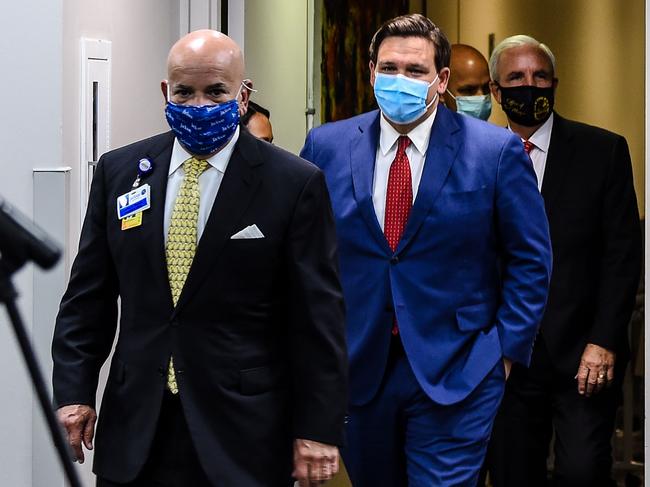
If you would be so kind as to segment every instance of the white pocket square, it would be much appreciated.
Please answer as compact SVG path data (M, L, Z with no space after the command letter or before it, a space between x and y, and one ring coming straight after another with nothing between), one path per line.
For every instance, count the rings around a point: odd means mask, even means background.
M232 235L230 239L257 239L264 238L264 235L255 224L253 224Z

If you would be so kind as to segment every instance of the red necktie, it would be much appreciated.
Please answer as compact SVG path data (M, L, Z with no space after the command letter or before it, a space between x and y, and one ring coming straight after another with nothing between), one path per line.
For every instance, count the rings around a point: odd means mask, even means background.
M387 188L384 227L384 233L391 249L395 251L397 247L404 230L412 204L412 187L410 166L406 151L411 142L407 136L400 136L398 140L398 147L396 156L391 165L389 173Z
M524 144L524 148L526 152L529 156L530 158L530 153L535 146L534 144L527 140L526 140L522 143Z
M412 188L410 164L406 153L406 149L411 143L410 139L406 136L400 136L398 140L398 147L396 156L390 167L387 188L384 227L384 233L391 249L395 252L406 225L412 204ZM392 334L397 335L399 331L395 316L393 322Z

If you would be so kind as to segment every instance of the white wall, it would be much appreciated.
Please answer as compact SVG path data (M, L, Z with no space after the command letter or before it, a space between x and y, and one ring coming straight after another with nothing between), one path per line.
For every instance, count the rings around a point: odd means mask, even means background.
M0 194L33 218L33 169L70 166L68 219L70 224L66 253L70 261L76 252L80 226L80 171L86 169L80 153L80 37L112 40L111 113L111 148L118 147L168 129L163 115L164 103L158 84L166 75L165 63L168 50L178 37L181 0L64 0L24 0L13 5L0 19L0 64L3 68L0 84L3 106L0 116L0 170ZM58 487L63 485L62 474L55 461L44 440L44 426L33 410L36 406L29 381L4 312L0 312L0 388L4 399L0 404L0 427L4 440L0 442L0 484L15 487ZM280 67L273 65L264 50L253 56L267 93L277 93L285 102L275 115L279 139L297 152L304 137L306 11L287 1L272 7L266 2L251 0L256 13L253 29L258 30L270 13L296 28L278 39L270 23L255 38L258 46L272 39L275 50L286 42L293 46ZM16 280L21 296L19 304L30 330L34 316L32 305L37 304L44 335L38 341L51 338L54 314L42 317L44 308L32 291L34 272L28 267L19 274ZM84 485L95 485L90 470L91 454L81 470ZM46 371L52 368L46 347L39 347L40 358Z
M169 129L164 118L164 102L159 86L161 80L166 77L166 57L169 49L178 37L178 0L112 0L108 2L100 0L65 0L63 12L63 61L64 65L63 94L64 107L63 116L63 147L64 161L72 167L71 220L71 242L77 242L79 227L79 192L74 189L79 188L80 139L79 111L80 61L80 46L79 41L80 37L98 38L112 41L111 147L112 149Z
M166 77L166 59L169 48L178 39L179 25L179 0L113 0L109 2L101 0L65 0L63 10L63 155L65 163L73 168L71 173L70 230L71 254L76 253L80 227L79 208L79 176L82 169L80 151L80 38L85 37L112 41L112 53L110 147L116 148L146 137L168 130L164 115L164 99L160 91L160 81ZM81 468L83 480L87 486L94 485L93 477L90 471L92 454Z
M72 255L76 250L79 228L79 167L80 157L79 92L80 80L79 39L84 36L113 40L112 111L112 148L168 129L163 114L163 99L159 89L159 81L165 77L165 62L168 49L178 36L178 0L139 0L135 2L123 0L22 0L4 9L0 21L0 52L2 107L0 114L0 171L0 194L31 218L34 214L33 169L71 166L70 237L71 247L66 250ZM0 403L0 485L16 487L50 487L62 485L61 473L56 471L45 485L35 473L40 466L33 464L35 449L44 445L32 445L32 431L44 427L39 417L32 418L32 410L37 407L30 382L6 315L3 308L0 314L0 387L3 399ZM28 266L14 278L20 295L19 306L30 333L34 316L31 306L40 304L32 290L33 270ZM42 349L40 354L45 370L49 368L49 358ZM93 485L89 475L84 484Z
M0 80L2 107L0 114L0 172L0 194L30 217L33 212L32 168L37 167L55 167L61 165L61 126L62 120L61 89L62 55L61 46L62 24L62 0L23 0L4 7L0 20L0 65L2 69ZM0 486L31 487L32 394L30 382L6 315L3 308L0 315L0 390L3 398L0 404L0 430L2 437L0 444ZM32 268L28 267L16 276L15 282L20 293L19 306L30 331L32 319Z

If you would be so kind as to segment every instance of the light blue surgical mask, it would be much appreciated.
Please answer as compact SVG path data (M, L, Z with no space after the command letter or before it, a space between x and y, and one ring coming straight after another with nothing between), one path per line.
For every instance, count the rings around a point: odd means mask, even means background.
M429 88L438 80L438 76L430 83L405 76L401 74L393 75L381 73L375 73L374 91L377 102L382 112L387 119L398 124L408 124L417 120L434 104L438 96L437 91L430 104L426 103Z
M454 96L448 89L447 92L456 102L457 112L483 120L487 120L490 116L492 107L490 94L469 96Z

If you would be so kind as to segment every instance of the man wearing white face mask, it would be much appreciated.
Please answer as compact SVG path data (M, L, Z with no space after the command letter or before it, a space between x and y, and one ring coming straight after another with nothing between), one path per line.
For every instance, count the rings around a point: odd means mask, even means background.
M451 71L446 93L442 96L443 102L447 108L483 120L487 120L491 114L490 75L487 61L479 51L471 46L462 44L453 44L451 48L450 67Z
M511 362L528 363L535 333L545 305L551 261L547 222L532 167L519 140L504 129L452 112L437 102L448 86L450 47L445 35L428 19L416 13L389 20L376 32L370 47L370 80L380 109L315 129L309 134L301 155L321 168L326 175L337 225L343 287L346 303L351 386L346 448L342 453L354 486L474 486Z

